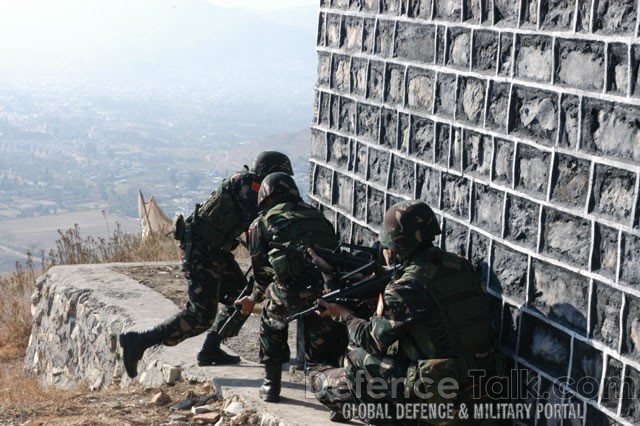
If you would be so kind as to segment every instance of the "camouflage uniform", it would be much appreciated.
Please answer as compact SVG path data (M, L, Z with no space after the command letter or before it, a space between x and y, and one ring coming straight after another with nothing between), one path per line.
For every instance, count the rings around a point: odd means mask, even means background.
M450 400L436 392L438 380L449 376L457 380L461 388L468 392L466 370L473 368L488 368L492 361L493 339L490 327L487 304L471 264L467 260L434 247L431 242L434 236L440 233L435 216L425 203L417 202L401 202L391 207L386 214L381 241L384 246L391 248L402 262L393 281L387 285L374 316L366 320L349 314L344 320L348 329L350 344L356 347L345 356L343 368L322 370L311 378L312 387L321 403L340 414L345 403L385 403L391 406L390 412L394 414L393 404L405 401L436 402L459 402L462 396ZM427 389L435 394L428 399L418 400L413 386L417 378L434 380L434 385ZM387 388L376 395L368 394L366 386L373 378L387 383ZM425 395L424 388L420 388L421 395Z
M259 361L264 364L272 363L283 364L290 360L290 350L287 342L288 328L285 318L312 305L323 292L323 279L319 272L306 265L304 270L287 277L278 274L278 267L273 264L276 260L287 257L277 250L269 248L269 242L274 241L281 243L308 243L312 241L319 246L334 248L338 243L333 227L320 212L302 201L277 204L253 222L249 230L248 239L255 280L254 290L250 298L255 302L261 302L266 297L261 318ZM304 325L305 359L308 365L320 364L337 366L340 357L346 348L346 332L343 326L328 319L322 319L314 315L308 315L302 319Z

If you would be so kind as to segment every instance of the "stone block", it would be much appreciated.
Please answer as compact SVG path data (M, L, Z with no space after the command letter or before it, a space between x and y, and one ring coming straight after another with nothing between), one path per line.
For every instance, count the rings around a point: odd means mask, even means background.
M333 60L331 78L331 87L335 90L346 93L349 93L350 79L350 66L351 58L348 56L339 55L335 55Z
M331 194L332 188L332 177L333 173L331 169L318 165L317 164L315 168L314 181L314 188L313 194L320 199L325 202L330 202L332 198Z
M454 127L452 136L451 141L451 146L449 162L449 167L454 170L461 172L462 170L463 143L462 128Z
M594 280L591 310L591 330L592 338L604 344L608 347L617 351L620 337L620 312L622 305L622 295L620 291Z
M345 10L349 9L350 4L350 0L332 0L330 5L334 8L338 9Z
M353 209L354 190L353 183L353 179L338 172L334 173L334 183L332 204L351 214Z
M510 33L500 33L500 44L499 57L498 74L502 76L511 76L511 69L513 64L514 52L514 45L513 41L514 35Z
M436 126L434 157L436 163L445 167L449 167L449 156L450 138L451 130L449 125L444 123L437 123Z
M406 95L407 105L411 108L428 113L433 112L433 104L435 75L433 71L414 67L409 67L407 74L407 91Z
M560 106L560 123L559 146L567 148L573 148L577 145L578 139L578 130L580 125L579 121L580 99L576 96L563 94L561 97Z
M348 139L344 137L336 135L332 133L328 133L327 138L327 144L328 148L327 153L327 162L337 168L345 170L348 167L350 151L350 144Z
M349 0L349 9L355 11L359 11L364 8L363 3L364 3L363 0ZM375 1L376 5L377 7L377 1Z
M595 223L594 248L592 263L592 271L611 279L615 281L618 261L618 236L619 232L616 229L608 227L599 223Z
M361 3L362 10L376 13L379 12L379 0L361 0L362 5Z
M445 118L453 119L454 112L456 104L456 91L457 83L455 74L438 73L437 78L436 89L435 112L436 114Z
M400 15L403 9L403 0L381 0L381 13L384 14L396 16Z
M317 83L319 87L323 87L328 88L332 73L331 64L331 54L324 52L318 52L318 67L317 65L318 82Z
M545 82L550 82L553 64L553 54L552 41L551 37L535 35L519 35L517 38L516 48L515 71L516 76L524 79Z
M386 68L385 101L388 103L403 105L404 101L405 87L405 66L389 63L388 63Z
M527 282L528 260L527 255L513 250L499 243L495 242L493 246L489 287L499 294L507 296L518 303L525 303L527 292Z
M327 153L327 145L326 136L325 132L316 129L312 129L311 136L311 158L316 159L322 161L326 161Z
M417 183L418 191L417 198L425 202L433 208L438 209L440 205L439 203L440 197L440 172L429 167L418 165L418 176Z
M357 219L362 220L366 220L367 196L367 185L356 180L354 184L355 192L354 211L354 215Z
M352 223L350 219L346 216L338 212L336 214L336 222L335 227L337 235L340 241L350 241Z
M362 47L362 40L363 22L362 18L351 16L344 16L342 22L342 30L341 49L347 52L360 52Z
M540 368L554 378L565 377L568 373L568 368L570 356L571 337L560 330L530 315L523 313L521 320L522 321L519 353L524 359Z
M555 74L557 83L569 86L588 90L601 91L604 86L605 68L605 50L603 42L587 41L581 41L565 39L557 39L557 44L556 48L557 56L557 63Z
M357 133L360 138L369 142L377 143L379 138L380 108L372 105L364 104L359 103L357 109Z
M490 188L489 186L476 183L474 187L474 193L475 201L473 204L472 222L484 230L489 232L498 237L502 237L502 216L504 201L504 193L495 189Z
M469 21L472 23L478 23L482 22L482 10L483 6L481 4L484 0L463 0L463 4L462 15L463 21Z
M588 265L591 242L591 226L588 220L545 207L543 210L542 252L554 258L572 263L575 267L586 268Z
M539 150L531 146L519 143L516 158L516 187L533 195L539 198L546 198L551 158L551 153Z
M314 95L313 115L312 118L311 125L313 126L319 124L320 110L320 106L321 92L317 91L316 91Z
M480 278L482 284L482 288L486 288L487 279L489 268L489 239L481 234L474 231L470 231L470 236L468 257L476 269Z
M519 3L512 0L493 0L494 8L493 12L494 16L494 21L495 25L508 27L515 28L519 21Z
M596 2L594 22L594 31L604 34L618 34L635 36L637 11L637 2L634 0L600 0Z
M401 194L414 198L415 182L415 167L413 162L394 155L392 158L389 188L395 192Z
M339 128L340 122L340 116L341 110L340 106L341 100L340 96L332 95L330 101L329 127L331 129L335 130Z
M324 12L320 12L318 20L318 28L317 32L316 45L321 47L326 45L326 15Z
M342 15L336 14L327 14L326 31L326 43L328 47L333 48L339 48L341 41L341 29Z
M395 24L393 20L378 19L375 31L375 40L374 53L380 56L387 58L391 57L393 53L393 47L392 43Z
M607 90L623 96L626 96L629 85L629 74L628 70L629 64L629 58L627 45L622 43L613 43L609 45L607 54L608 56L608 73Z
M510 194L507 197L507 206L505 224L505 237L509 240L532 249L537 249L539 212L539 205L527 199L518 197Z
M369 151L369 164L368 177L370 181L377 183L384 187L387 187L387 178L389 167L389 153L370 148Z
M411 130L411 115L403 113L398 113L398 134L397 149L404 153L409 153L411 143L412 139Z
M538 4L539 0L524 0L521 7L520 27L522 28L534 30L537 28L538 18Z
M568 386L586 399L597 400L599 393L600 385L603 369L603 353L588 344L576 339L574 340L573 355L570 380Z
M486 120L486 127L492 129L504 132L507 126L510 85L507 83L501 83L490 81L488 93L488 104Z
M350 99L346 98L340 98L340 112L339 116L338 129L343 132L349 134L355 133L356 115L356 102Z
M425 25L406 22L398 22L397 32L394 45L394 56L406 60L429 64L434 62L435 57L435 26L431 25Z
M532 289L530 293L532 298L531 306L555 322L586 336L587 328L587 318L589 303L589 282L588 278L550 264L536 260L532 261L531 277Z
M353 171L358 175L364 178L366 177L367 168L368 160L368 150L367 146L361 143L358 143L355 145L355 149L353 157Z
M360 225L354 223L353 225L352 242L353 244L369 246L373 243L378 240L378 234L377 234L369 229Z
M449 213L467 220L469 213L469 190L470 184L468 179L445 173L444 172L442 182L442 209Z
M365 18L363 22L363 38L362 51L366 53L373 53L375 45L375 30L376 20L372 18Z
M484 119L485 90L485 81L471 77L460 77L458 98L456 120L473 124L479 127L482 127Z
M583 98L584 105L581 149L600 155L638 162L640 161L640 108L636 106L607 102L589 98Z
M398 203L402 201L407 200L405 198L393 195L394 194L387 194L386 199L386 206L387 206L385 210Z
M432 0L408 0L407 15L412 18L431 19L432 11Z
M552 185L551 190L551 199L555 202L580 209L583 209L586 203L589 181L590 165L589 161L581 159L569 155L557 153L555 159L553 169Z
M625 369L625 374L624 385L622 395L621 416L630 423L635 425L640 424L640 399L638 398L640 383L640 371L639 371L628 364Z
M513 90L509 123L510 130L519 135L550 146L554 145L556 141L556 135L558 128L558 95L551 92L514 85Z
M436 0L434 6L434 14L436 19L452 22L461 22L462 12L461 2L458 0Z
M369 66L367 81L367 97L370 99L381 102L383 101L384 89L385 67L384 62L371 60Z
M324 92L320 92L320 102L319 109L320 107L319 116L319 125L329 128L330 124L331 102L332 95Z
M601 404L611 410L616 411L622 392L622 378L623 364L615 358L607 357L606 369L604 379L603 390L601 400ZM597 423L588 423L591 424L599 424Z
M379 140L380 145L384 146L391 149L395 149L397 141L397 111L389 109L382 108L381 113L380 142Z
M634 44L631 47L631 56L630 60L631 64L630 88L632 96L636 97L640 97L640 45Z
M590 425L603 425L616 426L620 425L607 414L591 405L587 403L586 407L587 407L585 414L585 424ZM613 411L616 412L617 408Z
M447 27L442 25L438 25L436 33L436 65L444 65L446 57L445 53L445 49L447 32Z
M466 258L467 252L467 244L469 229L465 226L455 222L455 221L445 219L443 229L444 238L441 239L444 241L444 250L461 256Z
M471 46L471 31L464 28L449 28L447 35L448 50L447 61L447 65L451 67L463 69L468 69L470 64Z
M360 58L354 57L353 56L351 64L351 79L350 81L351 93L360 96L365 96L367 89L367 78L368 60Z
M500 344L511 352L515 353L517 345L517 337L519 329L520 313L518 308L505 303L504 305L502 317L502 330L500 334Z
M481 72L485 72L491 74L495 73L497 61L497 55L499 43L499 33L494 31L486 30L479 30L474 32L473 39L472 68L474 71Z
M600 164L595 164L594 179L589 211L595 213L600 216L613 220L626 225L630 225L632 220L632 211L636 196L635 192L636 174L632 172L607 166Z
M513 173L513 166L514 144L510 141L496 138L494 141L494 152L495 158L493 168L493 181L506 184L509 186L511 185Z
M575 11L575 0L542 0L540 7L540 24L541 28L548 30L569 31L573 29L573 22Z
M578 2L577 16L576 23L576 31L580 32L589 33L591 32L590 26L591 14L592 0L587 0Z
M381 225L382 223L385 211L384 203L385 201L383 192L376 189L372 187L368 187L368 196L367 223L377 227Z
M465 130L463 136L464 145L463 150L463 171L469 174L482 177L488 180L491 169L491 161L493 153L493 145L491 137L476 132Z
M491 330L494 336L498 336L499 335L502 318L502 300L499 298L491 294L487 294L486 296L488 308L489 318Z
M620 275L619 280L623 283L635 286L637 289L640 282L640 268L637 266L640 265L640 237L639 237L623 232L622 235L620 259L621 264L620 269Z

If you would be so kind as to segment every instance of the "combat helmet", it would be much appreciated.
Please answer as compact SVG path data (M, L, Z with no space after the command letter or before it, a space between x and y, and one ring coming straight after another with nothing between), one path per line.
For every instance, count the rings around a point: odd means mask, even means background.
M286 173L282 172L268 174L263 180L259 190L257 200L259 208L263 208L263 205L266 199L271 198L276 198L284 200L294 199L299 200L301 199L299 191L292 177Z
M265 178L268 174L276 172L283 172L289 175L294 175L289 157L283 153L276 151L262 151L256 158L251 171L256 174L261 178Z
M425 202L412 200L398 202L388 209L384 216L383 227L380 237L381 244L395 252L400 259L406 259L416 247L424 243L431 243L435 236L441 234L441 230L436 217L432 210Z

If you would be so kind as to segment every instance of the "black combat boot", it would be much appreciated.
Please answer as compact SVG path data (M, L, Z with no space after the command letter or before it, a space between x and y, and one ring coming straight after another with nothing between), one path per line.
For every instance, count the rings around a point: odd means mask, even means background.
M267 402L280 402L282 364L270 362L265 364L265 378L263 383L259 389L259 394L261 398Z
M208 331L202 347L197 356L198 364L200 366L223 365L235 364L240 362L241 358L236 355L230 355L220 348L221 339L217 332L213 331Z
M152 346L162 343L163 339L163 332L154 327L153 329L141 332L132 331L120 334L119 339L120 346L123 348L123 362L127 373L130 378L133 378L137 376L137 363L142 357L146 349Z

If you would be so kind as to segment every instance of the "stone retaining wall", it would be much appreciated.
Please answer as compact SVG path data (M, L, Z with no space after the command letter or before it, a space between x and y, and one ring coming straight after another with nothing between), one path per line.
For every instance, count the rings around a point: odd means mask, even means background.
M313 120L310 199L324 211L345 240L365 244L376 237L385 209L400 199L420 198L435 208L444 231L439 243L445 249L470 257L482 271L495 314L501 348L521 366L541 377L541 391L555 381L574 400L581 401L587 413L585 424L601 424L610 420L640 424L640 232L639 228L640 122L640 42L638 38L638 3L631 0L322 0L319 17L317 96Z

